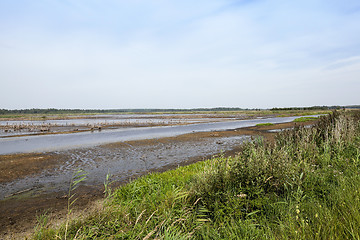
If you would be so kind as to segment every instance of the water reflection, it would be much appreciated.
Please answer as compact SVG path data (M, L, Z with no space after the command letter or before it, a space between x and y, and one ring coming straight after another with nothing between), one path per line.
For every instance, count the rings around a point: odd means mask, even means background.
M123 129L105 130L101 131L76 133L68 134L46 135L6 138L0 139L0 154L26 153L35 152L48 152L52 151L78 148L95 146L109 143L136 140L149 139L165 137L170 137L195 132L210 131L214 131L247 127L254 126L260 123L277 123L290 122L299 117L283 117L279 118L259 119L219 122L204 123L185 125L158 127L131 128Z

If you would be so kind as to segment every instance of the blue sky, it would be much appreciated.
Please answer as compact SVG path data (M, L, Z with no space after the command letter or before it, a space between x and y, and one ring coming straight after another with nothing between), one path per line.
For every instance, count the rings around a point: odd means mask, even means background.
M75 1L37 0L0 0L0 81L1 85L0 108L162 108L229 107L262 108L299 106L360 104L360 1L352 0L306 0L300 1L268 0L223 0L173 1L159 0L149 1L81 0Z

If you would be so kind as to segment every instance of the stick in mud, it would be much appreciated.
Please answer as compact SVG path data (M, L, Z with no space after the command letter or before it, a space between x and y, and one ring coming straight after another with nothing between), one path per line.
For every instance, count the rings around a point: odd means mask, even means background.
M8 198L19 194L33 190L33 188L29 188L15 193L13 193L9 195L5 196L5 198Z

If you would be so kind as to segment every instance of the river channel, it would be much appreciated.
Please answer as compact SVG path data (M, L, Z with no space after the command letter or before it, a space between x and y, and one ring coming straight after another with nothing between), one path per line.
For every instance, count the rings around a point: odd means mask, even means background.
M299 117L279 117L277 118L242 120L221 122L201 123L185 125L168 126L160 127L148 127L134 128L118 129L97 131L66 134L46 135L30 136L6 138L0 138L0 154L28 153L35 152L46 152L87 147L100 145L117 142L169 137L195 132L215 131L240 128L254 126L260 123L277 123L290 122Z

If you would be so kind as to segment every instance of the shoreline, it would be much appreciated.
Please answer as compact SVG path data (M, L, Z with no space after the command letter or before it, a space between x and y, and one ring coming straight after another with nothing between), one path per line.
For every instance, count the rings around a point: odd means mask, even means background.
M56 192L48 194L42 194L32 195L32 189L12 196L7 199L1 201L0 211L2 216L0 218L0 230L1 236L5 237L7 232L18 233L31 232L36 224L36 216L40 215L47 210L56 218L61 218L64 214L67 204L67 199L66 192ZM312 125L315 121L310 122L300 123L291 122L276 124L269 126L256 126L224 131L191 133L169 138L159 138L155 141L175 141L178 144L210 138L240 136L247 135L252 137L261 136L270 141L274 141L274 137L276 133L268 132L268 130L277 129L284 129L296 126ZM38 160L38 165L44 167L44 163L49 162L48 169L55 167L51 163L51 158L42 157L37 154L16 154L14 155L7 155L8 163L13 163L20 158L26 164L15 168L9 168L9 164L7 169L16 169L13 173L7 176L10 179L14 180L15 175L25 177L29 175L39 174L44 169L40 168L28 169L27 164L31 164ZM103 185L96 185L94 186L83 186L78 189L79 199L75 207L75 211L81 211L88 208L93 203L103 198ZM151 172L163 172L181 166L187 165L210 158L211 154L207 156L200 156L192 158L186 158L184 155L184 160L179 164L168 165L158 169L153 169L150 171L144 171L134 175L127 179L116 183L113 187L119 186L128 182L132 179L142 176ZM127 142L112 143L104 146L111 148L121 148L126 144L130 144L135 147L154 144L155 140L140 140ZM242 149L240 146L222 153L228 156L232 156Z

